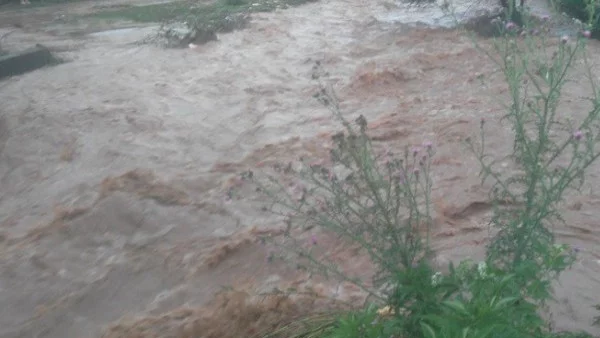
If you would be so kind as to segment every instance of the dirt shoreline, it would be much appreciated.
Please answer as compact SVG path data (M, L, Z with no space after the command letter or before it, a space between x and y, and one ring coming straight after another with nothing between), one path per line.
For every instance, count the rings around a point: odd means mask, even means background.
M304 5L293 9L255 15L248 29L220 35L218 40L193 49L167 50L153 46L132 44L153 30L147 27L100 35L72 34L87 27L85 22L56 24L57 7L39 8L30 18L0 11L0 33L14 30L5 46L15 49L43 42L68 62L0 82L0 293L0 337L99 337L106 326L127 315L139 318L175 317L184 308L206 305L223 286L238 286L251 289L289 283L310 284L295 272L267 261L268 249L255 242L257 232L278 228L278 220L261 211L252 191L242 189L242 198L227 202L224 197L239 171L292 160L301 155L320 157L338 125L311 96L316 87L310 76L314 62L319 60L329 72L349 117L365 114L380 145L395 148L430 140L437 146L437 160L434 171L437 224L434 246L442 262L481 255L487 235L488 208L468 208L485 202L485 190L479 187L476 164L460 143L476 129L482 115L489 121L491 150L500 155L510 150L508 126L495 122L504 114L500 102L507 92L493 65L459 32L448 29L416 28L394 22L383 4L360 0L337 0ZM560 239L581 249L581 257L557 287L553 321L557 329L583 330L600 335L597 327L591 326L600 278L598 194L591 191L569 197L563 211L567 224L556 229ZM588 90L578 69L566 90L562 113L578 116L585 112L585 103L578 99ZM344 251L349 271L362 271L364 262ZM589 46L594 66L600 61L600 43L591 40ZM600 183L597 165L590 172L589 185ZM83 4L68 13L81 13L92 9ZM357 294L349 288L344 296L351 300ZM484 87L476 80L482 75L488 80ZM12 21L22 24L22 28L6 27ZM325 294L332 286L319 284Z

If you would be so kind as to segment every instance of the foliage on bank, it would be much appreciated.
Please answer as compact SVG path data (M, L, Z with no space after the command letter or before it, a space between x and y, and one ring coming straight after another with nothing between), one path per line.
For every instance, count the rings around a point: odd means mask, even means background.
M287 228L283 238L268 237L264 240L278 247L294 265L354 284L370 296L371 303L362 309L333 317L328 321L300 327L296 325L266 334L265 338L285 337L326 338L523 338L592 337L585 332L554 332L552 323L545 321L544 312L553 296L552 284L576 262L579 250L557 241L551 225L563 221L559 208L567 191L580 189L584 184L587 171L600 155L597 145L600 139L600 91L591 70L587 78L593 93L587 114L581 119L563 118L559 112L562 91L575 64L581 61L587 65L586 45L591 34L584 25L577 36L553 37L546 27L506 20L499 22L501 34L488 49L473 41L503 72L510 96L504 120L510 121L513 133L511 163L520 170L508 176L486 147L487 122L483 117L473 136L465 140L465 146L479 162L482 182L491 183L489 199L493 207L492 225L494 230L485 259L478 261L464 260L441 271L434 268L429 237L432 224L431 191L434 183L431 178L436 146L426 139L420 147L376 154L368 130L368 122L362 115L352 123L344 118L335 93L320 81L327 74L316 64L314 77L321 85L315 96L340 122L345 129L333 138L334 146L327 161L313 162L303 158L298 164L278 167L275 174L245 172L241 178L256 184L273 212L282 216ZM304 239L297 231L303 228L317 228L358 246L378 270L370 284L355 276L349 276L333 262L313 254L319 239ZM292 186L286 183L289 178L296 181Z

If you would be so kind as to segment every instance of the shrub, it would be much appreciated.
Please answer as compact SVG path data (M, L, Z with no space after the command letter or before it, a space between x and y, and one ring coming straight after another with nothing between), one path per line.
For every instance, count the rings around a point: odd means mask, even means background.
M493 41L491 52L478 45L502 70L511 97L504 117L512 127L514 139L511 160L521 171L508 177L496 168L496 159L486 152L485 119L480 121L479 140L467 139L466 144L481 164L481 181L492 181L489 198L493 205L492 225L496 234L488 245L486 259L481 262L462 261L456 268L450 263L448 274L435 271L430 262L429 235L431 223L431 158L436 155L434 146L426 140L422 147L405 150L399 154L388 150L378 155L367 133L367 120L361 116L352 124L342 117L337 97L331 89L323 85L315 97L339 119L345 130L333 136L334 146L327 161L317 163L303 158L299 164L277 165L275 174L265 175L246 172L243 177L254 182L270 202L271 210L283 216L286 227L284 244L272 238L267 239L292 254L296 262L307 269L352 282L371 295L375 304L335 322L320 337L365 337L484 338L555 337L564 336L552 332L538 312L552 296L551 283L574 262L576 252L566 245L557 243L551 230L552 222L562 221L558 208L567 189L579 189L584 182L586 170L600 155L596 145L600 137L600 95L590 71L588 77L593 94L588 114L581 121L561 117L558 111L562 91L575 60L581 58L587 63L585 33L575 39L564 37L557 43L549 43L550 36L530 33L534 27L507 22L502 26L503 36ZM356 276L349 276L332 263L317 257L300 234L303 227L318 227L359 246L378 269L372 284ZM318 80L324 74L317 63L314 78ZM385 309L385 314L373 310L375 305ZM294 182L290 190L289 179Z
M323 88L315 97L332 110L334 114L344 125L346 130L333 136L333 145L328 162L312 162L308 159L302 159L296 167L292 164L276 166L276 170L281 176L271 175L260 181L252 172L244 174L244 178L253 180L272 202L272 211L285 217L287 226L286 243L274 243L293 253L295 259L303 266L350 281L377 298L381 298L375 289L370 289L354 276L346 276L334 266L323 263L304 251L302 240L293 236L293 230L304 225L317 226L360 246L369 256L377 268L373 285L380 286L388 284L406 269L410 270L421 261L428 258L429 229L431 224L430 205L431 181L429 171L431 158L434 154L432 145L426 142L422 148L405 149L401 154L386 152L380 156L375 154L371 141L366 132L367 120L362 116L357 119L358 129L343 119L334 93Z

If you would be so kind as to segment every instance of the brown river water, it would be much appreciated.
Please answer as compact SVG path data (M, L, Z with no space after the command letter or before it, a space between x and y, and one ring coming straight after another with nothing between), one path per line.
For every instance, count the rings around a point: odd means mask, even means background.
M0 33L14 31L3 42L4 48L20 48L41 42L70 62L0 81L0 337L31 337L84 338L101 336L108 324L122 321L107 337L193 337L182 333L207 313L200 311L224 285L253 290L302 284L355 302L361 294L346 285L312 281L285 264L267 261L268 249L256 241L257 235L280 227L279 220L261 210L250 189L241 188L243 196L227 202L224 197L241 170L263 168L303 156L324 157L331 136L340 126L312 96L316 88L310 72L316 60L327 70L349 118L365 115L378 145L396 149L432 140L437 150L433 171L436 220L433 243L440 262L481 256L489 234L486 226L490 208L477 176L478 166L461 141L477 132L480 118L486 117L491 153L506 154L512 147L509 125L500 122L507 91L494 65L461 32L442 27L450 24L437 8L413 8L388 2L360 0L330 0L254 16L248 29L218 36L220 40L192 49L163 49L155 46L132 44L154 28L141 27L94 34L71 34L88 29L85 22L61 23L61 17L93 10L88 3L67 7L53 6L23 11L0 11ZM600 198L593 189L600 181L598 164L589 170L589 188L581 194L569 194L562 208L567 223L556 227L559 240L576 246L582 251L575 265L561 277L552 309L554 327L600 334L590 323L597 312L591 307L600 302ZM566 89L561 115L581 116L587 107L581 98L587 89L578 67ZM364 259L330 245L331 252L350 272L368 274ZM588 43L594 65L600 61L600 43ZM466 4L458 4L466 11L477 11ZM487 80L484 86L477 80L481 75ZM225 325L213 317L214 325ZM8 27L17 22L22 28Z

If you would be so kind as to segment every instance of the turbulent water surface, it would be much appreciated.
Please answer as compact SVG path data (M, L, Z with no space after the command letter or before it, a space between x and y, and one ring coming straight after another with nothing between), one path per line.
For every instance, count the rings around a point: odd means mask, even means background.
M249 28L220 36L218 40L194 49L173 50L135 43L154 28L122 29L108 34L83 35L91 24L60 19L92 10L89 3L0 13L0 35L14 29L2 47L17 49L43 42L68 62L0 82L0 253L0 337L98 337L106 325L126 315L145 317L167 313L185 305L204 305L222 285L251 285L259 287L276 282L285 283L300 277L282 265L268 263L266 249L254 241L258 232L279 226L277 221L252 200L254 192L248 188L233 201L223 199L239 171L297 159L299 155L325 157L331 136L340 126L312 97L316 87L310 75L315 61L320 61L343 102L344 113L349 117L366 116L379 145L397 149L431 140L437 151L434 164L436 226L434 244L440 262L481 255L488 232L485 224L490 212L485 190L479 186L477 164L465 149L462 140L477 131L481 116L489 120L490 151L501 155L511 149L509 127L499 123L506 91L496 68L460 32L425 25L447 26L451 22L437 6L418 8L392 2L363 0L331 0L308 4L292 9L254 15ZM555 229L561 240L578 246L582 252L573 269L565 272L557 289L553 320L558 329L583 329L599 333L591 324L600 281L599 242L600 197L592 191L570 196L563 207L566 224ZM562 115L584 115L585 103L578 98L588 89L578 69L567 89ZM363 261L350 252L336 252L349 271L363 272ZM458 4L459 13L476 13L491 4L465 4ZM599 182L597 165L589 172L590 187ZM589 47L597 64L600 46L591 41ZM21 28L8 27L17 22Z

